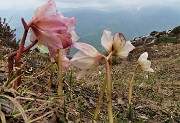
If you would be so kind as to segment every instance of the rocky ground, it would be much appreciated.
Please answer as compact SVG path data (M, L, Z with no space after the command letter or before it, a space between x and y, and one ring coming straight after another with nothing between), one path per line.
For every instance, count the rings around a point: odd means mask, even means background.
M13 31L9 29L11 33L11 39L7 36L0 39L0 96L0 115L2 120L4 113L7 123L23 123L25 119L29 119L30 122L35 123L46 123L85 122L90 123L92 118L96 103L100 90L101 85L104 79L105 72L105 68L102 64L97 68L95 72L90 75L83 78L79 81L74 78L78 70L72 67L70 69L64 76L64 93L63 97L58 97L56 92L57 88L57 69L54 70L53 82L53 86L50 88L47 86L50 78L50 70L40 72L50 63L48 54L43 54L34 50L24 54L22 59L23 63L22 67L23 71L23 81L20 87L16 90L9 88L3 88L3 84L7 82L7 54L17 49L17 43L13 40ZM127 97L128 93L128 84L137 60L141 53L147 51L149 54L149 60L151 60L154 73L148 73L139 71L135 79L133 94L133 123L140 123L144 122L151 123L180 123L180 45L180 28L176 27L171 31L155 32L155 31L146 36L133 39L132 43L136 46L135 50L131 52L127 59L114 59L113 62L112 72L113 86L113 106L114 118L116 123L124 123L128 122L127 111L128 111L127 107L128 101ZM98 122L106 123L107 121L106 95L104 97L98 120ZM1 31L1 37L3 36L5 32ZM1 24L1 28L5 28ZM12 78L12 82L16 78ZM7 29L8 25L6 25Z

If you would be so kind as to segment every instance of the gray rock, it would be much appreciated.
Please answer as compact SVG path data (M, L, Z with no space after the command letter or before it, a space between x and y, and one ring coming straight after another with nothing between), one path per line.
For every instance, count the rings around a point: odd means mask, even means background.
M166 30L166 34L170 34L172 30Z
M149 36L145 38L144 43L145 44L150 44L154 43L154 41L158 38L154 36Z
M143 37L133 38L135 39L131 40L131 43L135 46L139 46L143 45L150 44L154 43L157 38L157 37L149 35L145 36L141 36Z

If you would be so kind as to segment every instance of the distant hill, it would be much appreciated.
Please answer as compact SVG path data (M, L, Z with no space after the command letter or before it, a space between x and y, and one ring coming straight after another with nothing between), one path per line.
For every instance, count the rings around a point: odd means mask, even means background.
M100 44L99 42L102 35L102 31L105 29L109 29L110 30L114 33L118 32L122 32L126 37L128 40L133 38L136 37L149 34L151 31L155 30L160 31L169 29L173 28L178 25L179 25L180 19L180 11L179 13L176 9L170 8L145 8L139 10L135 9L127 11L120 10L118 11L110 12L106 11L90 10L81 10L66 12L65 14L70 17L74 15L77 19L77 24L76 28L77 32L81 37L82 42L87 42L92 44L99 44L99 45L93 45L96 46L100 46Z
M106 11L96 10L84 8L74 9L68 9L62 10L62 11L65 16L72 17L76 17L76 29L77 34L81 37L80 41L85 42L87 42L91 44L100 50L101 50L100 39L102 35L103 30L106 29L110 30L114 33L118 32L122 32L126 37L128 40L133 38L136 37L149 34L152 30L160 31L164 30L171 29L179 25L180 25L180 10L176 8L170 7L163 7L156 6L152 7L147 7L138 9L134 8L118 9L113 9ZM17 29L16 34L17 34L17 38L20 38L23 32L22 33L23 29L21 22L20 24L20 17L24 17L27 22L29 22L33 16L34 10L25 10L27 11L23 11L19 12L20 11L7 12L7 18L12 18L10 22L11 27L15 28ZM0 16L6 17L5 16L5 14L0 14Z

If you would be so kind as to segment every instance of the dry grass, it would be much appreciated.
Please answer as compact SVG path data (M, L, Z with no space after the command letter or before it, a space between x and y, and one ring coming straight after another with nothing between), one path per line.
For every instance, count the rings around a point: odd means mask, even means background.
M180 116L180 67L180 44L172 45L174 44L169 44L165 45L143 46L135 48L137 49L131 53L127 59L117 59L119 63L112 66L113 92L113 109L116 122L127 122L127 106L128 102L127 98L128 90L128 84L132 74L133 69L140 54L146 51L149 53L149 58L152 62L152 67L155 71L155 73L138 72L134 86L133 95L133 110L134 122L142 121L150 123L171 122L169 121L179 122ZM49 71L47 71L41 75L35 77L35 73L37 73L49 64L49 59L48 55L32 51L23 56L23 82L15 94L9 93L5 91L1 91L1 94L5 94L11 96L19 101L26 113L27 117L33 122L46 122L51 123L72 121L73 122L91 122L97 99L99 95L100 88L105 74L105 69L103 65L100 65L95 72L90 75L83 78L79 82L75 78L75 74L79 71L72 67L70 71L64 75L64 97L58 97L56 92L57 88L57 73L55 69L55 75L53 79L53 85L51 89L47 87L50 75ZM9 105L9 112L4 112L8 123L17 123L24 122L19 112L9 101L5 100ZM99 122L107 122L106 96L104 96L103 102L99 117ZM6 59L5 55L1 61L1 76L6 76ZM4 80L0 80L1 84L6 81L5 78ZM1 109L4 111L2 106Z

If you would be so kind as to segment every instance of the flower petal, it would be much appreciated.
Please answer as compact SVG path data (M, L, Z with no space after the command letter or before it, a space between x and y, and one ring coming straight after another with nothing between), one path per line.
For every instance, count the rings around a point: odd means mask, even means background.
M36 25L37 28L44 31L53 31L57 33L62 33L60 34L65 33L66 33L67 29L68 31L68 26L66 26L66 23L57 15L47 15L49 16L45 16L39 19L35 20L33 20L33 24Z
M114 42L118 42L120 47L124 47L126 43L126 41L125 36L121 33L116 33L113 40Z
M80 51L78 51L71 60L71 63L75 66L81 69L87 69L91 68L94 64L95 63L95 59L91 57L87 56L87 55Z
M85 54L90 57L95 57L99 56L99 52L92 46L88 44L84 43L78 43L74 42L73 45L73 46Z
M72 45L71 33L70 35L70 33L67 33L63 34L59 34L58 36L60 39L62 43L62 47L65 48L66 48Z
M142 62L143 60L147 60L148 56L148 54L149 53L146 52L142 53L138 59L138 62Z
M63 72L66 72L68 70L68 67L71 64L70 60L66 57L66 55L64 55L62 50L62 67L63 67ZM50 60L51 60L51 62L55 62L55 58L57 58L58 50L51 47L48 47L49 53L50 54ZM57 60L57 59L56 60Z
M111 32L106 30L105 31L104 29L103 34L101 38L101 44L106 50L106 51L110 52L112 49L113 37Z
M46 47L38 42L36 45L40 52L43 53L49 53L47 47Z
M87 72L86 69L84 69L80 71L77 76L76 79L79 80L84 76L88 73Z
M141 65L141 69L144 71L154 72L154 71L151 67L150 69L151 63L149 60L142 60L140 64Z
M35 14L33 18L33 20L37 18L39 18L43 16L50 15L53 11L54 9L55 11L55 6L56 6L54 1L52 0L50 0L50 1L40 6L36 9Z
M124 47L121 48L118 54L119 57L122 58L126 58L128 56L129 52L133 50L135 48L131 43L130 41L127 41Z
M40 37L38 39L40 44L44 45L45 46L49 46L54 48L55 49L63 48L62 43L60 37L58 37L58 34L50 32L39 31L40 33Z
M59 50L52 48L54 47L48 46L49 53L51 62L55 62L55 59L57 55L58 51Z
M30 39L31 43L32 42L36 40L37 38L37 37L33 31L32 30L31 28L30 31L31 32Z
M76 78L78 80L82 78L84 76L90 74L94 71L95 67L95 66L91 69L84 69L79 72Z
M155 71L151 68L149 68L144 71L153 72Z
M154 70L150 67L151 65L151 63L148 59L147 61L148 55L148 54L149 53L145 52L141 54L138 60L139 65L140 65L142 70L145 71L154 72Z
M66 72L67 71L69 66L71 63L69 59L64 55L62 55L62 62L63 72Z
M75 31L71 31L70 33L72 37L71 36L72 42L74 42L80 39L79 35L78 37Z
M68 33L65 33L61 34L50 31L45 31L39 30L36 28L32 28L31 39L32 41L33 39L33 38L37 37L37 39L40 41L38 42L45 46L49 46L54 48L57 49L62 48L66 48L72 45L72 43L71 34L67 32ZM38 38L37 36L35 35L38 35ZM34 33L35 32L37 33Z
M67 26L68 26L68 32L70 32L74 30L75 28L75 24L76 20L75 22L75 17L69 18L65 17L64 20L65 21Z
M68 32L70 32L74 30L75 26L75 21L76 23L75 17L70 18L64 17L60 11L57 11L57 15L65 22L68 28Z
M112 48L114 49L112 49L113 51L113 55L116 56L118 56L116 55L120 52L121 48L123 48L125 46L126 42L126 40L123 34L121 33L116 33L116 35L114 36Z
M70 52L70 48L72 47L66 47L68 48L61 49L61 53L66 56L68 56Z

